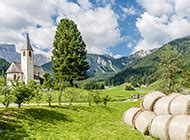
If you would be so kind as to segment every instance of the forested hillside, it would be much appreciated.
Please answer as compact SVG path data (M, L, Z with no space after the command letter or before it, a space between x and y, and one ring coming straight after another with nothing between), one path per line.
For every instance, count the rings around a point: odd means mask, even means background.
M5 60L0 58L0 75L1 77L3 73L4 74L6 71L10 64Z
M172 45L179 53L181 53L185 61L184 60L187 69L190 69L190 36L186 37L185 37L174 40L164 45L163 46L152 53L134 63L133 63L125 68L125 69L121 71L112 77L106 80L106 84L109 85L117 85L121 84L125 82L129 82L135 84L139 83L140 84L150 84L156 81L160 78L160 75L159 70L161 69L160 64L160 54L161 56L163 49L164 51L164 47L168 44Z

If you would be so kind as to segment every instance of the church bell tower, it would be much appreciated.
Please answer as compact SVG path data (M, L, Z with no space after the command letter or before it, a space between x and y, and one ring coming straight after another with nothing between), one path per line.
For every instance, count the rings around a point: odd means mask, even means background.
M21 50L21 69L23 73L23 80L26 85L30 80L34 80L34 52L32 47L30 43L29 35L28 32L26 38L26 42L25 44Z

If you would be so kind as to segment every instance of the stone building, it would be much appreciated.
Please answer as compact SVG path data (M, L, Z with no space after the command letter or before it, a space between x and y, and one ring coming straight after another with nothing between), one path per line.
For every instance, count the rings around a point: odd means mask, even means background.
M17 62L12 62L10 66L6 72L7 84L10 85L11 85L11 81L17 79L20 81L25 83L26 84L31 80L33 80L41 84L42 84L43 80L43 76L44 72L41 66L34 65L34 51L31 44L29 39L29 35L27 34L26 42L22 49L21 50L21 63Z

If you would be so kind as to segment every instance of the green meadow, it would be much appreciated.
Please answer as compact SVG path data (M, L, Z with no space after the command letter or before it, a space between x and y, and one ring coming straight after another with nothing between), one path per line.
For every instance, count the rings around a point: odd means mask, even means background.
M18 110L17 107L9 107L8 109L0 108L0 139L45 139L85 139L112 139L131 140L154 139L148 136L144 136L133 128L128 126L124 124L123 119L123 113L129 108L133 106L139 106L139 101L129 101L125 102L125 100L130 99L132 94L146 94L147 92L152 90L152 88L138 88L133 91L128 91L124 90L124 85L120 85L122 86L112 87L104 90L94 91L88 91L83 89L75 88L69 88L73 91L80 95L74 102L78 104L71 105L73 106L65 105L60 106L52 105L51 107L44 105L22 106L22 110ZM109 95L111 99L108 103L106 108L102 103L97 105L93 103L92 106L89 106L85 96L89 94L89 92L97 92L102 96ZM46 103L49 94L53 95L52 96L52 103L57 103L58 101L59 91L52 90L50 91L42 91L42 99L39 103ZM68 100L63 96L62 102L64 103ZM0 96L1 104L4 98L2 95ZM34 99L29 103L35 103L35 99Z
M63 107L55 106L50 107L44 106L37 106L23 107L21 111L15 108L10 108L6 110L2 108L0 110L0 128L2 132L0 134L0 139L21 139L25 138L44 139L113 139L132 140L153 139L148 136L144 136L137 131L123 123L122 116L125 110L126 110L130 107L139 105L139 102L120 102L116 103L108 103L108 106L106 107L100 105L98 106L93 106L89 107L87 104L79 105L79 104L71 107L69 106L61 106Z

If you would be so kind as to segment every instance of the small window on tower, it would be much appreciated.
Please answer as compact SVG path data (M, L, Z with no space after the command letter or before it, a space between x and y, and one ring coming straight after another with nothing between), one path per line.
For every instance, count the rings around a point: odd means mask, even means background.
M29 52L29 57L33 56L32 55L30 51Z
M24 57L26 55L24 50L23 55Z
M14 80L16 80L16 75L14 73Z

